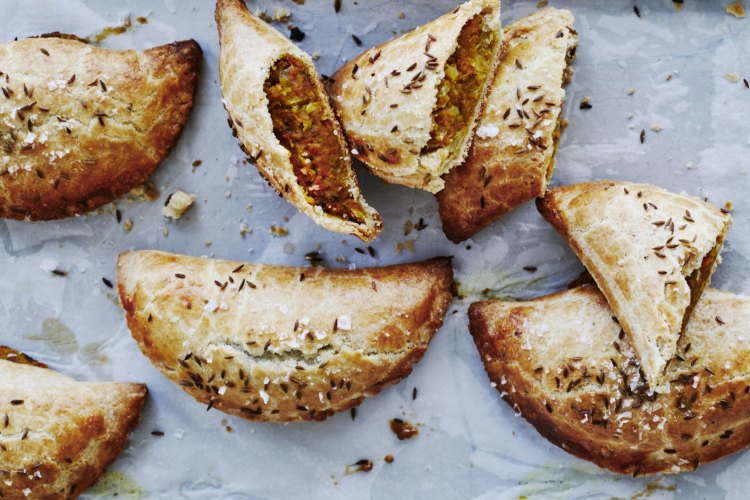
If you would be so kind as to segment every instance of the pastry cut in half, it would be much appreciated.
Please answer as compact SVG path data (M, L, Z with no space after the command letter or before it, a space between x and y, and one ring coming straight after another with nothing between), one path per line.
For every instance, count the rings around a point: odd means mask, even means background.
M671 391L661 393L652 391L647 384L630 343L604 297L594 286L589 285L527 302L486 301L470 306L470 329L489 377L516 414L520 414L546 438L566 451L614 472L634 475L681 472L715 460L742 449L750 443L750 346L746 339L750 322L750 299L708 288L698 303L665 373Z
M85 213L106 204L144 183L175 146L192 109L202 55L199 45L192 40L157 47L141 52L108 50L89 45L70 35L53 34L1 44L0 49L0 182L0 217L22 220L52 220Z
M452 271L450 259L439 258L419 263L351 271L315 268L282 267L188 257L153 251L136 251L119 255L117 270L118 290L130 330L143 352L162 373L201 403L251 420L280 422L318 420L357 405L408 375L422 357L437 329L441 326L452 295Z
M604 294L630 340L646 377L653 389L660 390L667 381L662 374L667 362L674 357L680 335L719 261L719 253L731 223L731 217L717 208L697 198L672 193L650 185L610 181L599 181L572 185L551 190L536 202L541 213L569 243Z
M329 102L328 96L310 57L268 24L248 11L242 0L217 0L216 14L220 43L220 78L225 107L229 115L229 123L243 150L272 187L302 212L326 229L355 235L365 241L373 239L382 229L380 217L364 200L352 167L351 158L344 135Z
M517 206L544 194L555 164L555 157L561 131L562 110L565 98L563 87L572 77L571 63L577 46L577 33L573 28L574 18L568 10L547 8L535 12L505 28L499 64L480 118L472 146L464 163L444 176L445 188L436 195L443 229L450 240L457 243L470 237Z
M75 498L94 483L124 448L128 435L139 421L148 390L144 384L108 382L79 382L50 370L19 352L0 346L0 499L48 498Z
M451 12L400 37L368 50L347 63L333 76L332 101L352 147L354 156L364 163L377 175L389 182L427 190L434 193L442 189L444 184L442 176L466 158L476 124L496 62L501 38L499 0L472 0L462 4Z

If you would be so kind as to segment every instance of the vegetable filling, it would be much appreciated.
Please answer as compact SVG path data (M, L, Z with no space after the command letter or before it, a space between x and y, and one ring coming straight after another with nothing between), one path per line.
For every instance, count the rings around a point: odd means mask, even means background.
M700 267L691 273L686 279L688 285L691 291L691 300L683 320L682 329L683 332L692 314L693 310L701 296L704 290L708 284L711 272L714 267L724 240L724 233L717 238L717 243L707 255L703 259Z
M318 94L310 74L300 62L286 55L275 63L264 86L273 123L274 133L279 141L290 153L290 158L297 181L305 192L307 201L313 205L319 206L328 214L361 223L365 217L362 207L349 191L348 164L342 151L331 116Z
M447 147L453 150L459 149L467 133L470 122L476 111L487 78L493 63L493 49L495 45L495 33L484 23L483 16L489 13L484 11L468 21L459 36L457 48L447 61L445 67L445 75L438 88L437 103L432 119L431 138L422 153L429 153Z

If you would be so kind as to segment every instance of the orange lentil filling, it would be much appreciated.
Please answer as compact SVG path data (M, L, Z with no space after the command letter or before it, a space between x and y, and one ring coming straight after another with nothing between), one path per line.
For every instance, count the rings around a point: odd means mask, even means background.
M475 16L466 23L458 39L458 46L445 64L445 75L438 88L437 103L432 118L431 137L423 152L427 153L447 147L457 148L462 143L481 96L487 78L493 64L493 48L495 44L495 33L484 24L483 19L486 11Z
M363 222L365 215L360 205L349 192L348 166L331 118L317 92L311 76L301 63L288 55L275 63L264 86L273 123L274 133L280 142L290 153L290 159L298 182L305 192L309 203L321 207L328 214L357 222Z

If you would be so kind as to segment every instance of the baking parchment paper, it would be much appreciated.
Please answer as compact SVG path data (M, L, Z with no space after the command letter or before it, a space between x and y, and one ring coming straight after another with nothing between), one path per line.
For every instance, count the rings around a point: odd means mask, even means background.
M177 148L151 179L159 194L153 202L139 192L90 215L47 224L0 221L0 343L13 346L80 380L130 380L147 382L151 394L142 421L121 457L85 498L321 498L604 498L649 495L653 498L747 497L750 452L740 453L683 475L633 479L616 476L571 456L544 440L503 402L490 384L468 333L466 306L484 296L528 298L560 290L583 269L575 257L530 202L462 245L451 245L442 234L432 195L384 183L360 169L365 196L383 215L385 230L373 244L374 258L358 240L322 230L275 194L243 158L227 126L218 84L218 45L211 0L107 1L0 0L0 31L3 40L55 31L93 36L130 18L130 27L101 41L104 47L142 49L180 39L196 38L205 55L195 109ZM113 281L116 254L137 247L268 263L307 266L306 253L319 250L328 266L376 266L452 254L463 300L456 300L425 357L409 378L359 407L354 422L348 412L321 423L278 425L252 423L207 410L161 376L139 351L125 326L115 293L102 282L103 277ZM687 1L679 13L671 0L637 0L638 18L632 0L597 2L559 0L549 4L572 10L581 41L565 112L570 124L562 136L553 185L606 178L640 181L734 205L734 221L713 286L739 293L750 293L750 179L750 93L741 80L750 77L750 21L726 14L727 1ZM282 1L250 1L252 10L289 9L292 23L307 33L301 47L320 56L316 63L323 74L331 74L345 59L454 8L456 0L342 0L341 13L335 13L332 0ZM160 213L164 201L177 187L198 196L197 204L177 223L164 221ZM396 416L420 425L419 437L400 443L387 424ZM536 9L536 1L505 1L502 16L504 25ZM366 457L376 464L370 473L345 474L346 466ZM272 224L290 231L285 237L271 234ZM591 110L578 109L584 96L590 96ZM65 278L51 274L53 268L69 272ZM387 453L396 457L393 465L383 462ZM115 208L121 210L123 223L115 221ZM288 34L286 23L275 25Z

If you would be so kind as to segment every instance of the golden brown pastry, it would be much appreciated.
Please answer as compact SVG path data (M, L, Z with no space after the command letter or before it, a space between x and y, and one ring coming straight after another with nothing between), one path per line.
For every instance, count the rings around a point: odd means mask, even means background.
M118 289L132 335L156 367L198 401L226 412L252 420L281 422L324 419L336 412L347 409L407 376L415 363L420 360L436 330L440 327L451 298L452 274L450 259L440 258L420 263L351 271L327 269L283 267L196 258L151 251L139 251L120 254L117 267Z
M129 433L138 423L147 392L146 385L140 384L107 382L103 383L88 383L78 382L42 367L22 354L0 347L0 473L0 496L3 500L32 498L37 499L75 498L95 482L123 449Z
M470 309L470 329L487 372L507 403L554 444L581 458L618 473L637 475L690 470L744 448L750 441L750 346L746 338L750 321L750 299L708 288L698 303L666 371L667 392L655 392L649 389L630 344L603 296L594 286L586 286L527 302L490 301L473 304Z
M551 190L536 202L542 215L564 236L603 292L628 336L651 387L658 388L664 381L663 372L667 363L675 354L679 337L695 305L719 261L719 252L731 223L731 217L713 206L697 198L674 194L650 185L610 181L600 181L573 185Z
M169 153L178 139L192 109L202 52L197 43L191 40L153 48L143 52L107 50L88 45L69 36L64 38L53 36L45 38L30 38L0 45L0 147L0 217L22 220L50 220L85 213L111 201L143 183Z
M333 78L332 101L356 156L377 175L390 182L423 189L434 193L443 188L442 175L463 161L471 144L472 134L484 100L495 64L500 38L500 0L470 0L451 12L400 37L366 51L343 66Z
M498 67L468 155L463 164L445 175L445 188L437 194L440 215L445 233L450 240L457 243L470 237L517 206L544 194L553 170L561 128L560 124L565 92L562 87L570 80L573 70L569 67L577 45L577 34L573 27L574 19L570 11L548 8L535 12L506 28Z
M271 185L290 202L324 228L334 231L353 234L366 241L375 237L382 228L380 216L364 201L351 164L351 159L343 133L331 107L323 85L310 57L284 36L247 10L242 0L217 0L216 17L220 41L220 75L225 107L229 114L229 124L243 149Z

